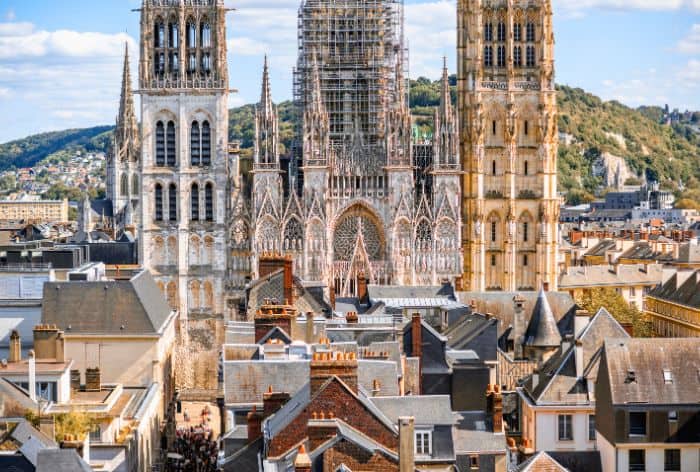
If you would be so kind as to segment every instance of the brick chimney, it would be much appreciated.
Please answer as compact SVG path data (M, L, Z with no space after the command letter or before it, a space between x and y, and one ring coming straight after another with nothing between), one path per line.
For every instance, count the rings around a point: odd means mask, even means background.
M10 337L9 363L17 363L21 361L21 339L17 330L13 330Z
M624 322L626 323L620 323L621 327L625 330L630 337L634 337L634 330L633 323L629 322Z
M47 325L41 324L36 326L33 331L34 343L34 350L37 359L47 359L56 360L56 362L65 362L64 353L65 350L64 345L65 341L63 336L63 332L58 329L55 325Z
M489 384L487 390L487 413L492 419L494 433L499 433L503 432L503 403L502 394L500 389L500 385L493 385Z
M288 305L272 305L269 302L261 306L254 318L255 336L255 342L257 343L273 328L278 327L284 330L288 335L292 336L292 324L293 320L297 315L296 310L292 307Z
M289 393L281 392L274 392L272 386L269 386L268 390L263 396L263 415L265 419L271 416L281 409L291 398Z
M415 472L415 448L414 419L413 417L398 417L399 435L399 472Z
M310 366L310 373L311 395L312 397L328 379L335 376L344 382L353 392L357 393L358 389L358 362L355 353L331 352L314 353Z
M250 444L258 439L262 437L262 430L263 414L257 410L257 409L254 405L252 411L248 413L247 418L247 429L248 437L247 444Z
M297 455L294 462L294 472L311 472L312 464L310 457L307 453L304 445L302 444L299 448Z
M74 391L79 391L81 387L81 375L80 370L76 369L72 369L70 372L70 382L71 390Z
M411 321L412 350L412 356L421 358L422 354L422 334L421 315L418 313L413 313Z
M334 415L332 411L327 412L321 411L313 411L307 425L307 433L311 450L313 450L322 444L334 437L337 433L337 424L334 419Z
M87 368L85 372L85 391L90 392L99 392L101 389L101 375L99 367L93 368Z
M352 311L347 313L346 314L346 322L349 324L357 324L358 322L358 316L357 312Z
M268 255L263 255L259 261L259 277L263 278L283 268L284 273L283 277L284 297L287 304L294 305L293 261L293 258L289 256L285 256L280 254L272 254Z

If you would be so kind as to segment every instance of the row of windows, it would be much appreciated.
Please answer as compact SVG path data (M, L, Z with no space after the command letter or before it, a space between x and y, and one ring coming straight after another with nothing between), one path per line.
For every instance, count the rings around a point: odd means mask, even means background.
M629 464L629 472L643 472L647 470L646 463L646 451L642 449L631 449L628 454ZM681 449L664 449L664 471L681 471Z
M530 236L530 223L526 221L521 223L522 232L521 234L523 242L529 242ZM490 236L491 242L498 242L498 229L499 221L491 221Z
M154 66L156 75L164 75L167 69L171 73L176 74L180 72L180 66L179 53L172 51L167 54L163 52L158 53ZM211 54L207 52L201 54L201 70L205 73L211 72L212 66ZM187 73L195 73L197 70L197 54L191 51L187 56ZM168 60L166 64L166 56Z
M559 441L574 441L573 420L573 415L568 415L564 414L562 415L558 415L557 428ZM595 441L596 437L595 415L588 415L588 441Z
M529 165L528 161L524 161L523 166L523 174L526 176L530 175L529 174ZM493 176L497 176L497 165L496 160L492 161L492 167L491 171Z
M213 185L207 182L204 188L204 212L200 208L200 189L199 184L194 183L191 188L190 220L195 221L214 221L214 215L213 197L214 193ZM178 200L177 187L174 183L171 183L168 188L167 220L172 222L177 221L177 204ZM158 182L155 187L155 221L165 221L164 194L164 187Z
M167 48L179 48L180 39L179 30L179 24L175 21L170 21L167 25L161 20L156 20L154 28L154 39L156 48L165 48L167 43ZM196 48L198 43L204 48L212 48L212 29L210 24L205 21L200 24L199 28L194 20L188 20L186 28L186 48Z
M125 172L121 177L120 186L120 195L123 197L130 196L128 176ZM132 177L131 188L131 197L137 198L140 192L139 187L139 177L135 173Z
M506 33L507 29L505 22L500 22L496 24L496 41L501 42L505 42L507 37ZM529 42L533 42L536 40L535 35L535 24L529 21L525 26L525 41ZM488 21L484 26L484 40L488 42L494 41L494 24ZM523 26L520 22L513 25L513 40L516 42L523 42Z
M207 166L211 165L211 128L209 122L205 120L202 122L194 121L191 126L190 133L190 151L191 153L190 162L192 166ZM156 125L156 158L155 162L157 167L175 167L177 162L176 155L176 127L173 121L164 122L158 121Z
M493 268L497 266L497 258L496 254L491 254L490 260L490 264ZM522 266L525 267L529 266L529 256L528 254L524 254L522 258Z
M494 65L501 68L506 67L506 46L496 46L496 60L494 63L494 46L488 45L484 47L484 67L494 67ZM536 55L534 46L527 46L525 49L526 53L524 66L530 68L535 67L536 63ZM519 68L523 67L523 63L522 46L515 46L513 49L513 63L514 67Z

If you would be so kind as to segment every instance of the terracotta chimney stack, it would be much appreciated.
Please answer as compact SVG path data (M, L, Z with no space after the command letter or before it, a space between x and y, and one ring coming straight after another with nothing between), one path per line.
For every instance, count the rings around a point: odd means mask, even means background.
M399 433L399 472L415 472L415 445L414 424L415 422L413 417L398 417Z
M21 361L21 339L17 330L13 330L10 337L9 363L17 363Z
M334 376L338 377L341 380L354 392L358 392L358 362L355 353L331 352L314 353L310 366L310 372L311 394L313 396L327 380Z
M302 444L299 448L297 455L294 462L294 472L311 472L312 464L310 457L307 453L304 445Z

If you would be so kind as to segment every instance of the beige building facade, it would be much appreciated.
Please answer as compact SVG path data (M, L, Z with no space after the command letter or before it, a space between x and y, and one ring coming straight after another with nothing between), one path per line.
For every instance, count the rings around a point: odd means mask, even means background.
M463 170L462 200L464 267L463 283L466 289L474 291L497 290L509 291L535 289L545 284L555 290L557 283L557 255L559 203L557 196L557 147L556 94L554 80L554 39L551 2L547 0L459 0L458 5L458 103L461 128L460 147Z
M35 222L69 222L69 207L68 200L58 200L18 201L6 200L0 201L0 221L14 221L23 220Z

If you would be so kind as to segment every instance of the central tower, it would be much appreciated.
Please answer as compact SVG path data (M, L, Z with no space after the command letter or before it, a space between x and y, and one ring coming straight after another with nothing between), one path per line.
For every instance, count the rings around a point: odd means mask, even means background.
M181 319L199 320L220 319L223 313L223 297L226 263L225 216L226 212L228 131L228 79L224 0L143 0L141 11L141 48L139 73L142 114L141 206L139 250L143 265L152 271L173 308L179 309Z

